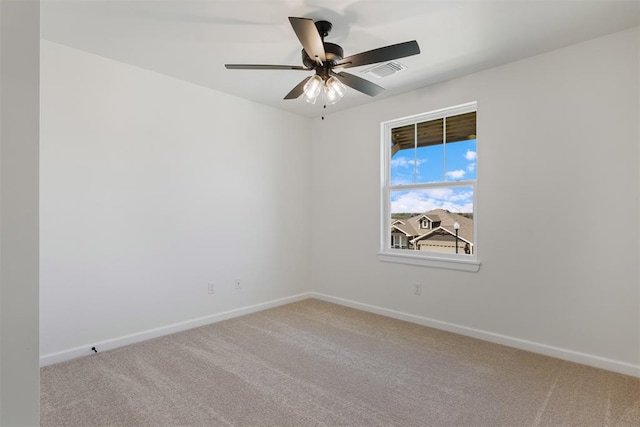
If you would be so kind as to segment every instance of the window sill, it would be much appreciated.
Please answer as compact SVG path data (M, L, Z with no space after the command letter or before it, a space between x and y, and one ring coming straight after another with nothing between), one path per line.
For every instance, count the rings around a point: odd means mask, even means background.
M418 256L406 254L386 252L377 253L380 261L436 268L440 268L463 271L476 272L480 269L480 263L478 260L460 259L456 259L422 255Z

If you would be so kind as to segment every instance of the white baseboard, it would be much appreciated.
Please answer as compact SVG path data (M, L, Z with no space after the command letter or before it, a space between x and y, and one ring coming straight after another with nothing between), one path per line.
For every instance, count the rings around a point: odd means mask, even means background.
M640 377L640 365L633 364L520 339L415 315L316 292L308 292L248 306L137 333L104 341L92 343L59 352L44 355L40 356L40 366L45 366L92 354L91 347L95 346L100 351L108 350L154 338L253 313L286 304L313 298L377 314L471 337L557 358L608 370L631 376Z
M312 297L312 293L308 292L235 309L203 317L169 325L125 336L88 344L74 348L54 353L43 355L40 358L40 366L42 367L89 355L94 352L90 348L95 346L99 351L110 350L127 345L209 324L257 312L282 305L304 300Z
M599 368L631 376L640 377L640 365L632 364L602 357L551 346L472 328L384 308L311 291L311 297L325 301L397 319L455 333L528 351Z

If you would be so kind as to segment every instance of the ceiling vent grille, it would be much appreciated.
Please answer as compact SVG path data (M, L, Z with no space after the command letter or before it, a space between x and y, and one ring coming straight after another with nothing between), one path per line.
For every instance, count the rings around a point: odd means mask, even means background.
M365 74L369 74L379 78L383 78L396 73L403 70L407 68L406 66L396 61L392 61L387 63L380 65L375 66L364 71Z

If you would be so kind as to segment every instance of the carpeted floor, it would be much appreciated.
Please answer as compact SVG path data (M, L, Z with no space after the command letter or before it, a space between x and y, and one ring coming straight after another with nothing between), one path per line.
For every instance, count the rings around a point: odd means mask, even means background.
M47 367L41 368L41 424L48 426L300 426L640 426L640 379L634 378L449 333L312 299Z

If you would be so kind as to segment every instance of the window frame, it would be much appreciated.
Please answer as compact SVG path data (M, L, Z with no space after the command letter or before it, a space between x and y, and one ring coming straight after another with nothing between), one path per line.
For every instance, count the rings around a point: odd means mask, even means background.
M381 206L380 249L378 255L380 261L422 266L475 272L479 270L480 266L478 255L478 234L477 193L478 175L476 170L476 179L472 180L448 181L402 185L391 185L391 131L396 128L471 112L478 111L477 102L472 102L406 117L387 121L381 123ZM396 249L391 247L391 192L396 191L437 188L450 188L453 187L472 187L473 191L474 250L472 255L463 254L463 255ZM476 150L478 150L477 139L476 134Z

